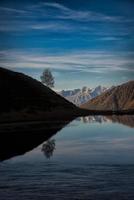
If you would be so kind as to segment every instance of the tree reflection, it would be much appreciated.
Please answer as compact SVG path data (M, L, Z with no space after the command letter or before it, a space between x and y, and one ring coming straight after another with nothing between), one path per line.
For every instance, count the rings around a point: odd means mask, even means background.
M55 139L50 139L52 140L47 140L42 146L42 151L44 154L46 158L50 159L51 156L52 158L53 154L53 153L55 149Z

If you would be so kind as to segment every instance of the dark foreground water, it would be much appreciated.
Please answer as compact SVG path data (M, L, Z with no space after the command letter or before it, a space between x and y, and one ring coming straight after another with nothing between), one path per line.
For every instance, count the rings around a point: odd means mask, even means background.
M3 153L4 147L0 148L0 157L2 161L0 163L0 200L43 200L47 199L54 200L64 199L71 200L100 200L121 200L134 199L134 120L133 116L129 117L109 117L109 118L97 116L98 117L91 117L79 118L71 122L63 128L61 130L56 127L54 132L59 131L57 134L46 140L46 137L36 148L36 145L31 146L30 141L34 141L35 133L31 133L30 138L18 139L12 146L12 141L7 143L7 147L5 147L5 154ZM53 127L46 124L47 127L52 131ZM8 141L9 135L5 132ZM25 148L20 147L22 142ZM5 144L5 138L1 143ZM25 153L24 155L18 155Z

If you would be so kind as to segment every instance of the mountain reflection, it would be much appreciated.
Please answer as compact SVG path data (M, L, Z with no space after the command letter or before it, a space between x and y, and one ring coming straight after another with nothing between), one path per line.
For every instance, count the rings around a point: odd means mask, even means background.
M66 121L64 121L34 122L30 122L24 123L26 122L7 124L1 124L0 127L0 161L2 161L10 158L15 156L22 155L27 152L30 151L36 147L43 143L42 147L42 151L46 157L46 158L50 158L52 156L55 149L55 140L50 138L54 135L72 121L74 118L71 119ZM97 123L95 122L103 123L107 122L120 123L127 126L132 127L134 127L134 116L130 115L113 115L111 116L93 116L81 117L76 119L77 121L81 121L84 123Z
M79 120L80 120L84 123L91 123L96 122L101 123L110 121L104 116L86 116L84 117L80 117Z
M78 120L83 122L84 123L95 123L93 122L102 123L107 122L120 123L124 125L128 126L132 128L134 127L134 116L132 115L110 115L106 116L91 116L81 117L76 120Z
M46 156L49 157L51 156L55 147L55 143L54 140L50 140L51 137L67 125L71 120L67 120L69 121L62 121L42 122L20 123L6 124L0 125L0 161L2 161L10 158L15 156L22 155L29 151L30 151L44 142L49 140L49 144L47 141L46 145L45 142L43 146L43 151Z
M120 123L124 125L128 126L132 128L134 128L134 115L113 115L111 116L107 116L107 119L112 121L114 123Z

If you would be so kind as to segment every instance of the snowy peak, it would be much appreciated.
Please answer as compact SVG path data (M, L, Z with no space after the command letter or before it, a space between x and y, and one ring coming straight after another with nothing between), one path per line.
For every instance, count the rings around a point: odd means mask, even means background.
M91 89L85 86L81 89L82 94L83 93L88 93L92 90Z
M92 98L94 98L99 95L106 91L108 88L104 87L103 87L99 85L100 86L98 86L92 90L91 94Z
M92 89L88 87L85 86L81 89L67 90L63 90L60 92L58 93L69 101L79 106L80 105L87 102L87 101L92 99L106 91L108 88L103 87L99 85L99 86L96 87Z
M75 89L73 90L63 90L60 92L59 93L61 96L66 97L74 95L78 93L79 91L80 93L80 89Z

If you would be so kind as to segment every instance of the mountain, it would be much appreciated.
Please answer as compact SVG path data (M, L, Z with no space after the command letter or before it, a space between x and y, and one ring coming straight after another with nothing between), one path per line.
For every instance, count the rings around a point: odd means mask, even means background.
M81 104L81 108L92 110L111 110L115 111L120 110L134 110L134 81L130 81L128 82L123 84L112 88L106 91L102 94L82 105Z
M1 96L0 101L0 120L2 120L8 112L8 121L12 120L12 118L16 116L16 120L20 118L20 119L24 118L25 120L28 116L31 117L37 117L37 116L40 111L40 114L46 112L48 113L53 112L56 117L58 117L57 114L60 115L60 113L68 112L68 113L73 111L74 113L77 109L77 107L47 87L45 86L40 82L32 78L21 73L14 72L3 68L0 68L0 92Z
M78 106L82 104L87 102L89 100L101 94L105 91L107 90L107 88L100 86L97 87L92 89L91 89L87 87L83 87L82 89L66 90L62 90L62 91L58 93L69 101L73 103Z

